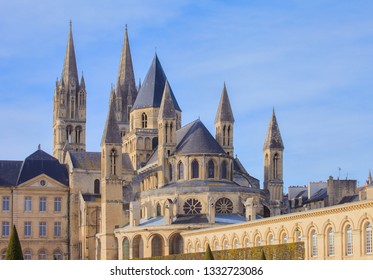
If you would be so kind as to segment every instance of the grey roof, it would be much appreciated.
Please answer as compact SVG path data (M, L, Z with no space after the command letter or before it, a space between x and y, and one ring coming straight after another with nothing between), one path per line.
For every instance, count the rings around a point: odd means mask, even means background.
M201 214L199 215L178 215L174 221L173 220L172 224L194 224L207 223L209 222L206 214Z
M132 109L146 108L151 107L160 107L161 102L167 78L160 63L156 54L140 89ZM170 87L170 93L176 110L181 111L181 110L172 91Z
M337 204L342 204L349 203L357 201L359 201L359 195L352 195L350 196L344 196L340 202Z
M42 174L44 174L48 176L65 185L69 185L69 180L68 173L66 165L60 164L58 160L42 150L38 150L32 154L28 157L27 157L23 163L18 177L17 184L20 184Z
M223 149L200 120L196 120L180 129L176 132L177 144L175 154L196 154L200 153L213 154L225 154L225 151Z
M305 203L309 203L317 201L325 200L328 197L327 190L328 189L324 188L317 191L317 192L312 195L309 199L305 201Z
M68 40L66 50L62 75L62 80L65 85L65 86L69 86L72 81L74 82L77 87L79 82L78 75L77 66L75 54L73 38L72 31L72 24L70 20L70 28L68 36Z
M308 190L303 190L301 191L294 196L296 198L302 197L306 197L307 199L308 195Z
M275 148L284 149L284 147L281 136L274 109L273 108L272 116L268 129L265 140L263 149L271 148Z
M17 183L18 176L23 162L21 161L17 161L1 160L0 163L0 186L15 186Z
M101 170L101 153L99 152L79 152L71 151L69 152L73 167L73 168L77 168L87 170ZM128 154L124 153L123 155L122 153L122 164L125 169L132 171L133 169L131 161Z
M115 95L113 91L112 92L112 96L111 94L109 109L108 116L106 121L104 130L102 138L101 145L105 143L106 145L107 143L114 144L122 144L122 139L121 139L119 127L116 119L115 112Z
M217 114L216 113L215 123L222 121L234 122L234 119L230 103L229 98L227 92L225 82L224 85L220 100L218 107Z
M171 92L170 87L168 81L166 81L164 89L163 97L161 103L159 112L158 119L167 119L171 118L172 119L176 118L176 116L175 107L171 96Z
M238 158L236 157L233 161L234 172L235 171L239 172L241 173L249 175L248 174L248 173Z

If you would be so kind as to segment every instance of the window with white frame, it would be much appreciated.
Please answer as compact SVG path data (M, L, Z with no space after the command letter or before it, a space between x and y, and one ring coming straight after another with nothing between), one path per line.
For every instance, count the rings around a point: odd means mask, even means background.
M10 209L10 197L8 196L4 196L2 199L2 210L5 211L9 211Z
M56 237L60 237L61 235L61 222L55 222L54 225L54 236Z
M317 234L315 230L312 230L311 235L311 256L313 257L317 257L318 255L318 243Z
M10 223L7 221L3 221L2 224L2 236L5 237L9 236L10 228Z
M46 260L47 258L47 254L45 250L43 248L41 251L40 249L38 256L39 260Z
M31 197L25 197L25 201L24 208L25 211L31 211L32 209L32 201Z
M353 241L352 228L349 224L346 228L346 254L347 256L351 256L353 253Z
M41 212L45 212L46 210L46 197L40 197L39 200L39 211Z
M31 250L27 249L26 251L25 249L24 255L24 259L27 260L32 260L32 255Z
M365 232L365 248L366 254L372 254L372 225L371 223L367 223L366 225Z
M235 239L233 244L234 244L235 249L236 248L239 248L239 244L238 239Z
M61 197L55 197L54 200L54 211L57 212L61 212Z
M244 244L245 242L245 247L247 247L248 249L250 242L248 236L247 238L246 236L245 240Z
M329 228L328 233L328 256L334 256L335 252L334 237L334 232L332 228Z
M286 233L283 233L282 238L282 244L286 244L288 242L288 238Z
M46 226L47 228L46 222L40 222L39 225L39 236L42 237L46 237L46 232L47 234Z
M270 234L269 237L269 245L273 245L274 243L274 239L273 234Z
M53 259L56 260L62 260L62 252L58 249L54 251L53 254Z
M26 237L30 237L32 233L32 229L31 225L32 225L30 221L26 221L25 223L24 221L24 236Z

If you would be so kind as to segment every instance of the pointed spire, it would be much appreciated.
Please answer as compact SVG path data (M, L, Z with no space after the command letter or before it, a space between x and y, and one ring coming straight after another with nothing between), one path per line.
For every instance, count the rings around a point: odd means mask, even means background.
M81 81L80 82L80 87L81 89L85 89L85 84L84 75L82 71Z
M128 36L128 30L126 24L125 29L124 41L122 49L120 62L118 71L117 84L117 89L118 93L122 95L121 97L126 99L128 94L126 92L129 87L132 90L131 95L136 97L136 86L135 82L134 73L130 48Z
M368 178L367 181L367 185L372 185L373 181L371 173L371 170L369 170Z
M104 130L102 138L101 145L109 143L112 144L121 144L122 142L120 135L120 132L118 124L116 119L115 112L115 93L113 89L111 92L109 109L108 116L106 121Z
M171 90L168 82L166 79L164 90L162 99L159 111L158 119L163 119L176 118L176 115L175 108L173 100L171 96Z
M215 123L222 121L234 122L234 119L230 103L226 88L226 84L224 82L224 84L220 100L218 107L217 114L216 113Z
M281 136L279 128L275 114L275 112L274 108L273 108L271 120L268 129L265 140L263 149L271 148L275 148L284 149L284 147Z
M78 78L77 66L75 54L73 38L72 29L72 23L70 19L70 28L68 36L68 40L66 50L64 63L62 75L62 81L64 82L65 86L69 86L70 83L74 83L76 86L79 81Z

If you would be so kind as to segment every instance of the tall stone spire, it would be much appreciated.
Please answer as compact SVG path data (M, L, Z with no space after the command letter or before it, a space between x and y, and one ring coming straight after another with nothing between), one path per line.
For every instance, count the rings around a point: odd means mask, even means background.
M233 112L232 111L229 99L227 92L225 82L224 84L220 100L216 116L215 121L215 123L220 122L218 121L234 122Z
M104 130L102 138L101 145L108 144L121 144L122 142L118 124L115 115L115 94L112 90L112 95L110 99L110 102L108 116L106 121Z
M137 96L137 92L131 54L128 36L127 24L126 26L124 40L122 49L120 61L117 80L116 89L117 98L122 102L119 107L121 110L120 121L118 122L128 124L129 120L128 117L134 101ZM131 96L131 98L127 97Z
M174 104L173 100L171 96L171 90L168 81L166 80L164 91L160 107L158 119L175 119L176 117L175 107Z
M77 66L75 54L73 38L72 29L72 23L70 20L70 28L68 36L68 40L66 50L63 69L62 76L62 80L65 86L68 87L70 86L70 83L77 85L79 81L78 76Z
M269 125L264 144L263 150L270 148L273 148L284 149L284 147L279 128L275 114L275 110L273 109L272 113L272 117Z

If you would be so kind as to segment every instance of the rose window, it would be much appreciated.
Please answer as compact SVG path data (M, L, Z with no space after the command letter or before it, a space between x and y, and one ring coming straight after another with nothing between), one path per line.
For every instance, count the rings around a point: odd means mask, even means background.
M215 205L216 213L221 214L229 214L233 212L233 204L231 200L227 198L220 198L216 203Z
M185 214L200 214L201 210L202 210L202 206L201 202L196 199L188 199L184 204L183 209Z

